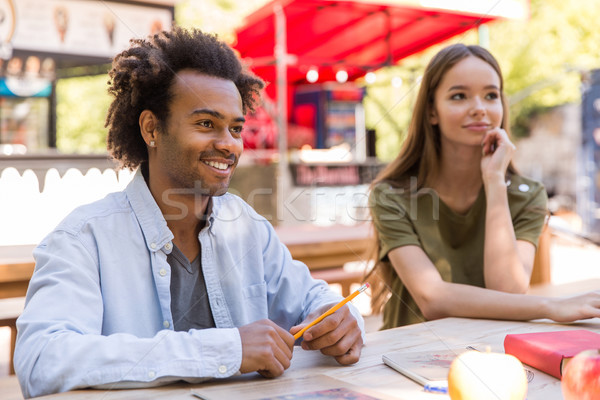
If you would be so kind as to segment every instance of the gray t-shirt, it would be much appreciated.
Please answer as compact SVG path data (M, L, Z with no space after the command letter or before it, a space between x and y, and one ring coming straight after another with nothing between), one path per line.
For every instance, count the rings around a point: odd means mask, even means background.
M167 261L171 267L171 281L170 285L171 299L171 310L173 318L175 331L188 331L191 329L201 329L212 328L216 326L213 318L207 293L206 286L201 266L201 250L197 257L190 263L186 256L174 244L172 252L167 257Z

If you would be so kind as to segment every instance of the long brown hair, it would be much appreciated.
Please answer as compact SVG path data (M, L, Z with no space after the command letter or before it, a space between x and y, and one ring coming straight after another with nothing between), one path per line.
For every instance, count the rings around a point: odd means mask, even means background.
M435 55L426 67L420 86L406 138L397 157L382 170L371 184L371 191L378 183L387 182L392 186L415 189L421 189L431 181L439 171L439 162L441 155L441 134L438 126L430 124L430 118L434 102L434 94L448 70L465 58L472 56L479 58L489 64L498 74L500 81L500 95L503 108L503 116L500 128L504 129L510 137L509 111L505 95L503 90L504 84L502 73L497 61L490 52L482 47L475 45L454 44L444 48ZM374 241L370 256L375 262L374 266L367 274L364 280L369 280L372 287L372 294L371 304L374 312L381 312L389 293L387 285L391 277L392 268L389 262L379 261L380 244L377 230L373 228L374 234ZM517 173L511 161L506 172L510 175ZM416 179L416 187L413 186Z

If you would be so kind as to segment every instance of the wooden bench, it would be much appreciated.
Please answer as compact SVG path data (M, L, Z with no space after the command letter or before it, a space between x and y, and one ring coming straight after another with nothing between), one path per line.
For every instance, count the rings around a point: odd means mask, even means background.
M348 271L343 268L333 268L317 270L311 272L312 278L324 280L328 283L340 284L341 288L341 292L342 296L347 297L351 292L351 285L361 283L365 273L362 271Z
M352 285L362 283L363 271L351 271L343 268L345 263L356 261L366 261L366 253L371 245L372 238L369 223L352 226L337 225L326 227L307 225L275 228L279 238L289 249L293 258L303 262L308 266L313 277L334 284L340 284L344 297L350 294ZM35 246L0 246L0 326L9 326L11 330L11 349L10 372L14 373L12 362L16 337L16 320L23 310L25 296L29 281L35 266L31 252ZM531 279L531 285L550 283L550 255L551 229L546 226L540 238Z
M32 253L34 245L21 245L17 246L0 246L0 326L5 326L9 327L11 331L10 338L10 359L9 370L10 374L14 374L13 359L17 332L16 325L16 321L24 309L25 297L29 282L34 270L35 264Z
M303 262L309 267L312 276L318 279L322 279L329 283L336 283L342 285L342 294L346 297L350 292L350 286L355 283L361 283L364 272L344 270L343 265L349 261L367 261L367 253L372 243L371 228L369 224L361 224L353 226L345 226L339 225L324 227L309 225L277 227L276 231L280 239L288 248L293 258ZM551 279L550 250L552 234L551 228L546 225L540 237L535 257L531 280L532 285L549 283Z
M350 271L343 268L345 263L359 261L367 261L366 253L370 247L372 241L369 224L362 224L351 226L340 225L326 226L307 225L277 227L276 232L281 241L286 245L294 259L301 261L307 265L315 279L322 279L329 283L340 284L342 288L342 295L347 296L350 292L352 283L361 283L364 273L360 271Z
M9 373L14 374L13 360L17 334L16 323L17 318L20 316L24 308L25 302L25 297L19 297L15 298L10 298L0 299L0 326L7 326L11 328L10 341L10 354Z

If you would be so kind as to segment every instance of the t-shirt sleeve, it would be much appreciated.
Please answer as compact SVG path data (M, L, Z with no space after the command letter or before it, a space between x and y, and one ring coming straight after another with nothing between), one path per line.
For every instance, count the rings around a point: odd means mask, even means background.
M521 240L529 241L537 247L539 238L546 220L548 214L547 201L547 194L544 187L541 183L537 183L533 186L531 194L513 217L513 223L516 239Z
M413 225L409 217L409 213L403 205L401 199L402 189L394 189L389 184L381 183L374 187L369 196L369 206L372 216L374 226L377 232L380 246L379 255L379 260L386 260L389 252L395 248L408 245L416 245L421 247L421 244Z

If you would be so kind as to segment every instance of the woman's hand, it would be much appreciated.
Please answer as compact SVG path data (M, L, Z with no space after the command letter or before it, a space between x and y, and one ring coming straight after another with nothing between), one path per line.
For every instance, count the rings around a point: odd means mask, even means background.
M600 290L566 298L553 298L550 303L548 311L549 315L549 318L557 322L570 322L582 319L600 317Z
M485 184L499 178L504 183L506 171L509 164L516 149L515 145L511 142L505 130L500 128L494 128L487 132L482 141L482 153L481 166L482 178Z

